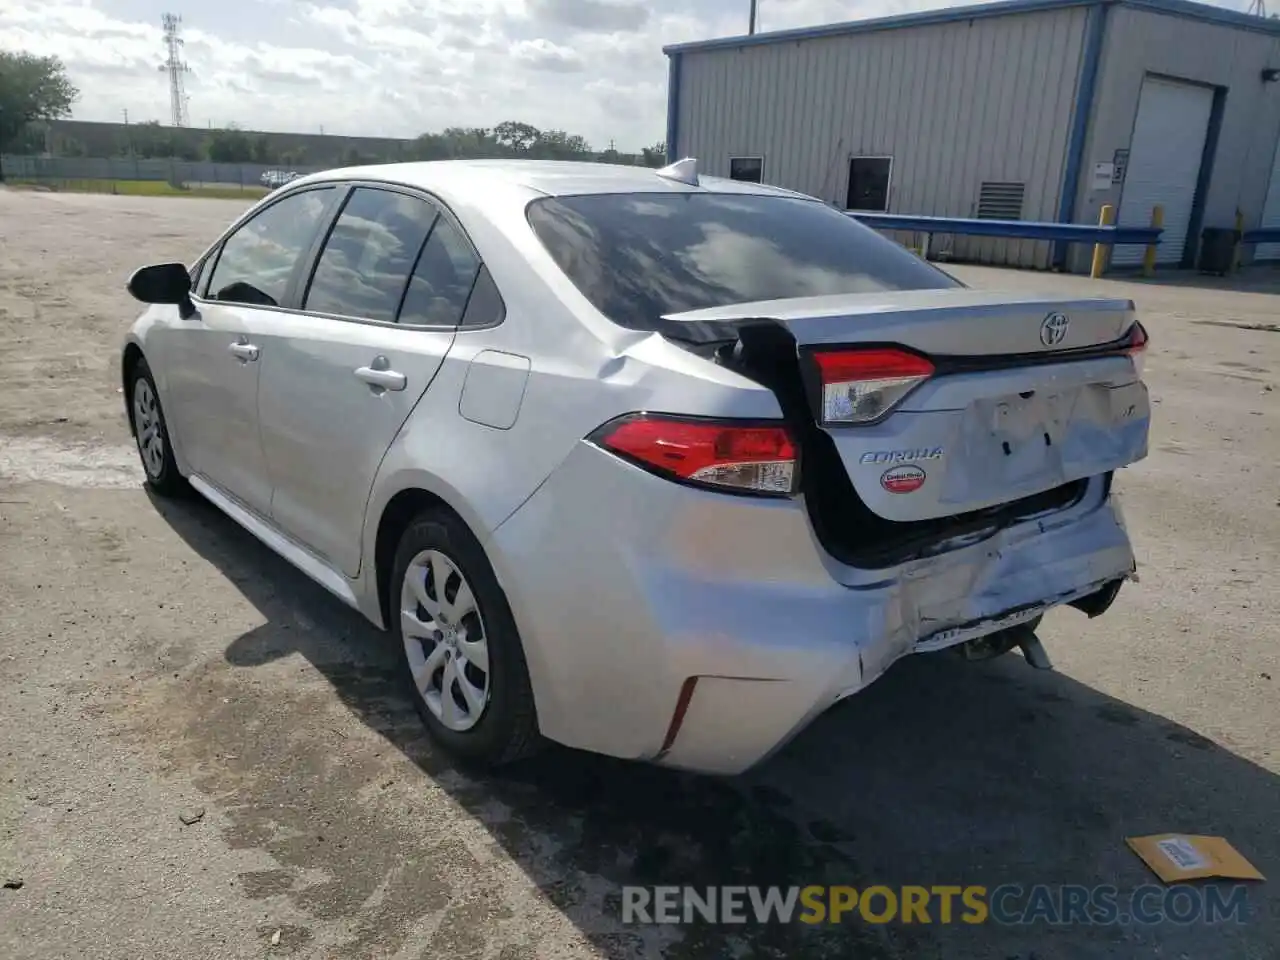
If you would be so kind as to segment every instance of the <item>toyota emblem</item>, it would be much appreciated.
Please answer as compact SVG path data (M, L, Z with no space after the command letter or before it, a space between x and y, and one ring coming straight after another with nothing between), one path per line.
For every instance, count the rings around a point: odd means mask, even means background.
M1070 323L1069 318L1063 313L1052 313L1045 318L1041 325L1040 332L1040 338L1045 347L1054 347L1060 344L1065 340Z

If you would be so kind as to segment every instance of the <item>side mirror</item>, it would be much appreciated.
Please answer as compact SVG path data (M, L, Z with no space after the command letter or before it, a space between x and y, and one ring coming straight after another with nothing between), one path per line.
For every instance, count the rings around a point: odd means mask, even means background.
M179 306L181 315L184 320L196 311L190 298L191 278L186 266L180 263L164 263L140 268L132 275L127 284L128 292L138 301L150 304L175 304Z

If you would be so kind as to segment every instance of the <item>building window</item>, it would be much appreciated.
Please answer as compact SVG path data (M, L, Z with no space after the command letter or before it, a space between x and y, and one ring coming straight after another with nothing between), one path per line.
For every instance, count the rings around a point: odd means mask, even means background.
M1012 220L1021 220L1024 197L1025 184L1020 182L981 182L977 213L977 219Z
M730 171L729 175L731 179L745 182L762 183L763 165L763 157L737 157L730 159Z
M887 212L891 180L892 157L852 157L849 163L849 175L846 205L846 209L873 212Z

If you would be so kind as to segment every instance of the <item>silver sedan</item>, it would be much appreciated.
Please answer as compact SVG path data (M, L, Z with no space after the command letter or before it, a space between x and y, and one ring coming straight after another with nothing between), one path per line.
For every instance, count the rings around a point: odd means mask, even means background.
M1067 606L1100 615L1135 565L1111 483L1114 472L1146 455L1150 407L1140 368L1147 337L1128 300L1077 300L975 291L816 199L761 185L704 177L690 159L661 170L554 162L452 161L335 170L294 180L246 212L191 265L165 263L139 269L128 288L147 308L129 331L121 359L127 409L149 485L162 496L197 492L402 644L405 681L432 736L457 755L497 765L526 755L544 741L701 771L736 774L766 757L840 699L861 691L904 655L955 648L974 658L1020 650L1034 667L1048 663L1033 630L1048 609Z

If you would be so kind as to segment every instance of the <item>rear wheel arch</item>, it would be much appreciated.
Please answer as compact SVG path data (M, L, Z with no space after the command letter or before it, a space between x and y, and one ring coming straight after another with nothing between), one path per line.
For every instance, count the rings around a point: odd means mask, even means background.
M391 608L391 581L397 549L404 532L417 516L430 509L443 509L457 517L460 522L466 522L457 511L440 496L418 487L410 487L397 492L382 510L375 537L373 563L379 611L388 630L393 612Z
M379 530L381 544L396 544L381 580L387 584L390 631L406 648L401 664L403 676L432 738L461 760L497 767L536 753L540 745L536 707L523 643L508 600L482 544L464 518L440 497L421 490L406 490L389 503ZM454 726L445 702L452 697L456 704L466 700L470 723ZM456 582L458 606L454 607L447 588ZM411 614L398 612L406 601L416 608ZM396 522L403 516L411 516L402 528ZM411 571L424 578L411 582ZM472 675L471 666L479 667L480 676ZM470 679L472 692L467 694L465 681ZM471 647L483 653L477 660Z

